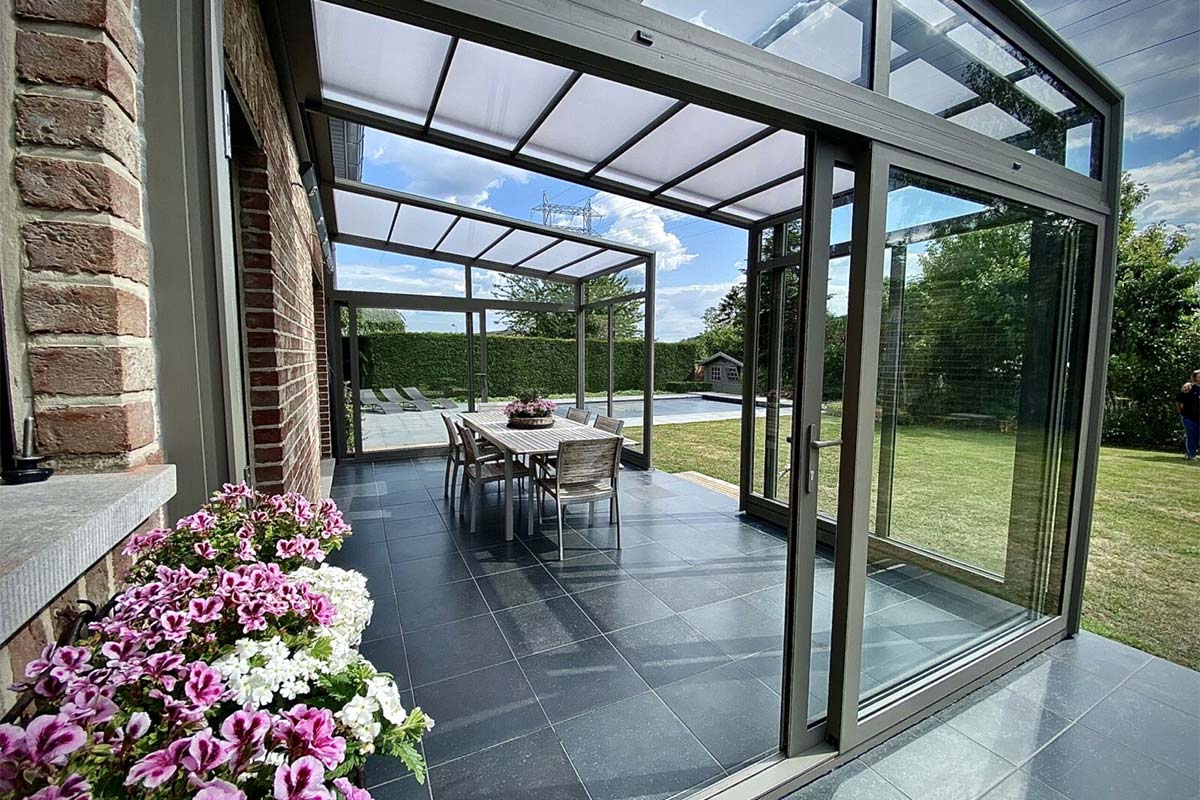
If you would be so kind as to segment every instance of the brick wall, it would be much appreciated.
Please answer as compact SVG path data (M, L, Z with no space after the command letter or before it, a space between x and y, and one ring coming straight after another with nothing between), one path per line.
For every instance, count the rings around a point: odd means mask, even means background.
M320 367L324 357L324 341L318 329L323 311L314 305L314 283L319 284L325 271L314 225L300 177L299 166L258 6L253 0L226 0L223 8L224 44L227 61L249 116L262 141L262 150L235 149L239 184L239 213L254 446L254 473L257 486L265 491L296 491L315 497L320 489L320 461L323 451L320 391L324 382Z
M160 462L155 389L155 359L150 330L147 257L142 220L142 149L138 127L137 75L141 59L131 0L13 0L15 79L12 98L13 142L11 173L18 197L15 219L4 220L5 233L20 240L20 321L13 321L9 330L20 391L19 406L32 407L37 421L39 444L58 469L113 469Z

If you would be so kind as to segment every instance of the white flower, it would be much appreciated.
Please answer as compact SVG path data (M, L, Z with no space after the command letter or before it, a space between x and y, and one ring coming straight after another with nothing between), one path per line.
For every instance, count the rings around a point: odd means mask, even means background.
M363 743L371 743L379 735L382 726L374 717L379 708L379 704L373 699L364 695L355 695L342 709L335 713L335 717L350 730L353 735Z
M384 676L377 675L367 681L367 696L375 700L386 720L391 723L397 725L403 724L407 717L407 713L402 704L398 690L393 680Z

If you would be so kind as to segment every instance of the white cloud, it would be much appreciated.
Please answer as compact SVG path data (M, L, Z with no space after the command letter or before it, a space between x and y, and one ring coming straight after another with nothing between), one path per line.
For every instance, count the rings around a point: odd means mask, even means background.
M437 296L465 296L465 280L462 268L444 267L430 267L404 263L398 264L368 264L339 262L337 266L337 287L342 290L413 294Z
M657 254L657 270L667 272L674 271L696 259L698 254L689 250L675 233L666 230L667 222L685 218L684 214L602 191L592 198L592 207L603 214L608 224L601 235L605 238L654 250Z
M1164 222L1182 227L1193 237L1193 243L1184 256L1200 256L1200 191L1200 151L1193 149L1167 160L1129 171L1136 181L1150 185L1150 193L1137 214L1139 223Z
M699 334L703 329L702 313L718 301L734 284L744 282L743 276L735 281L663 287L656 290L656 311L655 315L656 339L666 341L676 341Z
M486 204L492 192L508 181L520 184L526 184L532 175L524 170L404 137L380 132L368 128L365 132L364 150L366 162L379 166L396 166L403 170L408 180L401 190L462 205L492 210Z

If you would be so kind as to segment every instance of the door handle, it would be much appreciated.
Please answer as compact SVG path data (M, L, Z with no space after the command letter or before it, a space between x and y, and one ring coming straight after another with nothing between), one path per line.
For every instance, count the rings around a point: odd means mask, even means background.
M820 451L827 448L836 447L842 445L842 439L822 440L816 439L816 424L810 424L806 429L805 438L808 445L805 488L806 493L813 494L817 489L817 477Z

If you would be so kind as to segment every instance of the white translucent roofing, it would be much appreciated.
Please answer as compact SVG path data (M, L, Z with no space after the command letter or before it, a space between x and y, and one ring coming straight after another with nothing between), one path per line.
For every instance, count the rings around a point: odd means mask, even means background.
M653 255L648 250L439 201L341 179L334 183L331 235L335 242L402 253L418 257L570 282L643 264Z
M336 117L339 106L384 116L398 123L399 131L500 156L534 169L549 166L571 178L742 226L798 210L803 183L797 175L805 160L805 137L740 117L502 50L321 0L314 0L318 61L325 104ZM472 244L473 231L449 232L441 246L461 250ZM525 254L534 269L567 250L558 247L544 254ZM803 38L804 29L779 47L814 47L817 40ZM517 241L502 246L499 252L516 259Z

